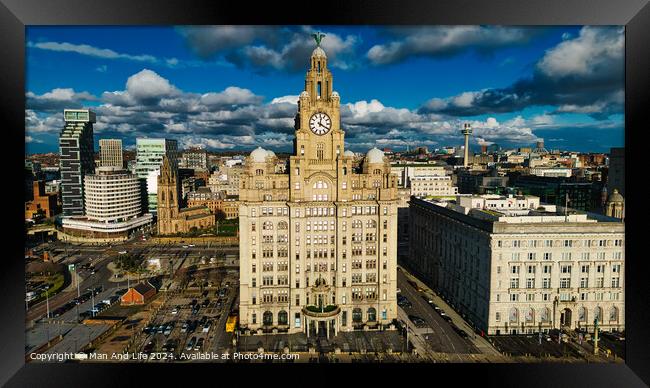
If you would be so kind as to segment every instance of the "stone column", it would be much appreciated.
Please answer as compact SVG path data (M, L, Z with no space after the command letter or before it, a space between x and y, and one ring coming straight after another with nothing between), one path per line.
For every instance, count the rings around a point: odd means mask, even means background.
M306 316L305 318L305 323L307 338L309 338L310 332L309 334L310 330L310 325L309 327L310 323L309 320Z
M326 328L327 338L329 341L330 325L330 320L326 320L325 323L326 321Z
M315 320L316 332L317 337L319 333L319 321L317 320Z

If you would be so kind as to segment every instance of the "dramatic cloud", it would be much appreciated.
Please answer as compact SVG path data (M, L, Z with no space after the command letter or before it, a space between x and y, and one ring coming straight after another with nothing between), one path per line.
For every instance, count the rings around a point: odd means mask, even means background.
M390 43L374 45L365 55L372 64L381 65L399 62L413 56L445 57L454 55L472 49L480 53L489 53L498 48L527 43L532 35L538 32L534 29L488 26L437 26L433 27L422 27L394 29L393 32L400 37Z
M265 72L270 70L294 72L303 71L308 64L308 59L315 45L310 34L316 31L309 27L290 28L286 27L252 26L194 26L190 27L179 27L177 30L185 39L189 48L201 58L206 59L220 58L241 68L250 68L258 72ZM354 66L353 57L355 48L359 42L359 38L353 35L343 37L335 33L325 32L326 36L321 43L328 56L328 62L331 67L344 69Z
M576 38L567 38L556 46L548 50L536 64L532 77L520 79L508 87L499 89L486 89L468 92L442 99L438 98L431 99L420 108L421 113L440 113L455 116L469 116L519 111L527 107L538 105L553 105L558 107L554 113L585 113L599 120L603 120L616 113L622 113L624 102L623 86L624 82L624 36L622 28L595 27L583 27Z
M32 92L26 92L27 106L34 110L45 111L58 111L66 108L69 109L81 108L84 102L96 100L96 97L87 92L77 92L71 88L57 88L38 96Z

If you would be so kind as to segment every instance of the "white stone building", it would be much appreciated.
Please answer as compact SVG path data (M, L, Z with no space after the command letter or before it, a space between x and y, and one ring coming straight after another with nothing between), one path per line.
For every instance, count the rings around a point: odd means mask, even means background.
M620 220L608 217L581 213L541 203L533 197L497 198L471 197L458 199L460 203L428 201L413 198L410 204L410 250L409 265L436 290L447 297L458 311L466 316L473 325L488 334L510 334L533 333L554 328L584 328L593 333L594 319L598 318L600 328L606 330L621 330L625 328L624 300L625 240L624 225Z

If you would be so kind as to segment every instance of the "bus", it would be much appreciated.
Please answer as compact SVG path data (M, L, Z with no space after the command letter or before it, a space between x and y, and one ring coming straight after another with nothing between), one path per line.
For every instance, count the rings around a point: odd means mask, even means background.
M228 333L234 332L235 328L237 324L237 315L229 315L229 316L226 323L226 332L230 332Z

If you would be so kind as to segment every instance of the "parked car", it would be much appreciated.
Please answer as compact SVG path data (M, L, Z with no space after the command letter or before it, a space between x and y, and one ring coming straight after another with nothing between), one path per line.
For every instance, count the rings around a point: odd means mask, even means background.
M421 327L426 326L426 321L420 317L413 315L408 315L409 319L417 326L415 327Z
M171 352L175 351L177 343L177 340L173 339L168 339L164 345L163 344L162 350L166 352Z
M204 338L199 338L194 348L194 350L201 351L203 347L204 343Z
M194 346L196 343L197 339L196 337L192 337L188 342L186 348L187 351L189 351L193 350Z
M209 322L206 322L203 326L202 332L204 333L208 333L211 327L211 322L207 321Z

